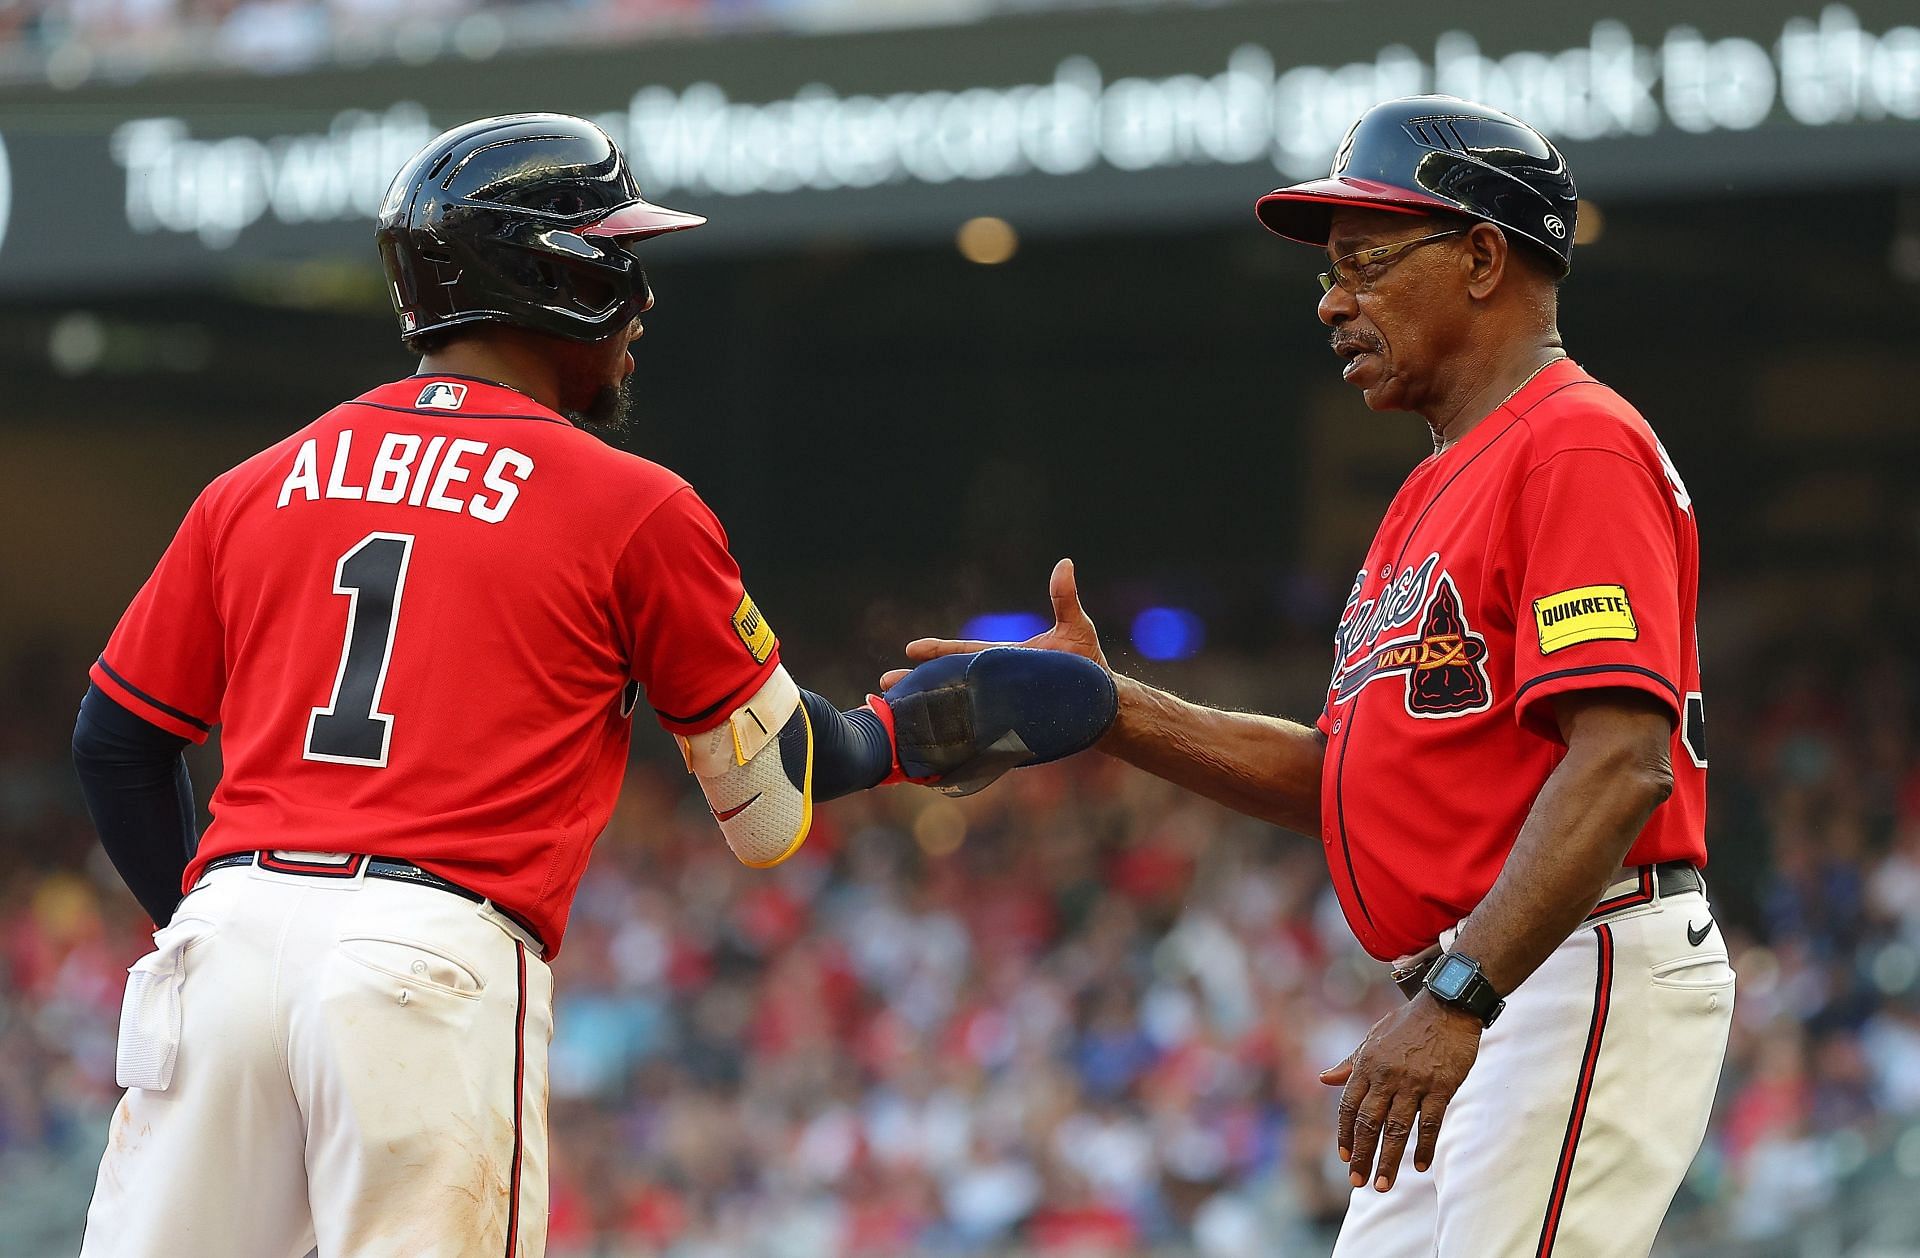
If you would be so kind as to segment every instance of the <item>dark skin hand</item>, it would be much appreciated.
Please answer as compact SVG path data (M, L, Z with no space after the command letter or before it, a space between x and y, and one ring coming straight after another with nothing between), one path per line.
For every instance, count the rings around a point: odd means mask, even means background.
M1096 662L1114 678L1120 705L1114 728L1097 745L1100 750L1244 814L1317 838L1321 829L1319 797L1326 739L1314 728L1271 716L1209 709L1113 672L1102 650L1095 627L1079 601L1072 560L1062 558L1051 573L1049 591L1055 617L1053 628L1017 645L1072 652ZM915 662L1007 644L965 640L921 639L907 644L906 655ZM896 683L908 670L889 671L881 680L883 689Z
M1479 961L1486 979L1503 995L1510 994L1576 929L1620 871L1624 858L1653 810L1669 796L1674 785L1669 755L1673 724L1667 709L1635 690L1594 690L1558 696L1553 711L1568 752L1542 788L1497 882L1458 931L1452 950ZM1378 1022L1353 1054L1320 1076L1324 1083L1342 1088L1337 1147L1355 1188L1371 1182L1382 1193L1392 1187L1408 1141L1419 1130L1412 1164L1421 1172L1430 1168L1446 1109L1474 1064L1482 1032L1479 1020L1423 994Z

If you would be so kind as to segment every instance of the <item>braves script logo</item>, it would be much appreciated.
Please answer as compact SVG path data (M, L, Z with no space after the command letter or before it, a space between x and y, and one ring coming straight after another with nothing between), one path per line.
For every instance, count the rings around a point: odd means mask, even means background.
M1336 667L1329 701L1336 706L1350 700L1364 687L1384 677L1405 677L1405 709L1414 718L1441 719L1485 711L1491 706L1491 690L1485 665L1488 649L1484 638L1471 631L1457 588L1435 552L1416 568L1406 569L1373 600L1359 600L1365 572L1357 578L1336 633ZM1381 638L1418 622L1414 632Z

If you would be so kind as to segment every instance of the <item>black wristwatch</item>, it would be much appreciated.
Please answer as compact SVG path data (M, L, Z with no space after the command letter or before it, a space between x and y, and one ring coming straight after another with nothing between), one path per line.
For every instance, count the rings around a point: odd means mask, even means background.
M1443 953L1427 974L1423 985L1437 1000L1466 1012L1479 1019L1484 1026L1491 1026L1504 1008L1506 1003L1484 976L1477 961L1458 952Z

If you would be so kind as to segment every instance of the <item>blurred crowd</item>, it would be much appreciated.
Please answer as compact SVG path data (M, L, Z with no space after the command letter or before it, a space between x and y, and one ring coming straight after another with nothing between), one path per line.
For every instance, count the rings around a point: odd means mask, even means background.
M676 762L639 761L583 886L561 959L552 1057L553 1251L557 1256L880 1258L891 1255L1119 1255L1163 1252L1225 1258L1321 1253L1347 1194L1332 1148L1332 1094L1314 1076L1344 1056L1397 996L1355 945L1331 899L1318 846L1203 803L1101 757L1018 773L968 801L902 787L824 806L804 851L773 872L735 863ZM1711 698L1713 895L1741 977L1734 1036L1709 1145L1683 1193L1673 1233L1759 1238L1784 1234L1823 1202L1899 1117L1920 1115L1920 772L1913 749L1920 662L1903 655L1781 650L1748 666L1768 684L1722 688ZM30 658L17 662L13 697L44 709L0 719L0 1169L65 1148L96 1149L113 1090L113 1040L124 967L145 948L145 922L91 844L54 737L76 687Z
M1121 3L1125 0L0 0L0 65L15 78L31 76L36 67L68 86L98 68L122 75L214 64L255 71L294 71L334 60L363 60L395 56L423 61L437 55L488 56L506 44L580 43L769 28L801 29L882 27L971 20L991 13Z

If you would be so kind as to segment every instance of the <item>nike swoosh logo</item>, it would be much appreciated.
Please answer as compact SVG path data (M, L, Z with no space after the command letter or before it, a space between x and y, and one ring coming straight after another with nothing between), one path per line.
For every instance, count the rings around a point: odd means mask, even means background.
M756 794L737 806L723 811L712 811L716 820L722 822L729 820L743 812L761 797L761 792Z
M1696 930L1690 920L1686 932L1691 946L1697 947L1704 941L1714 925L1711 917L1708 922Z

